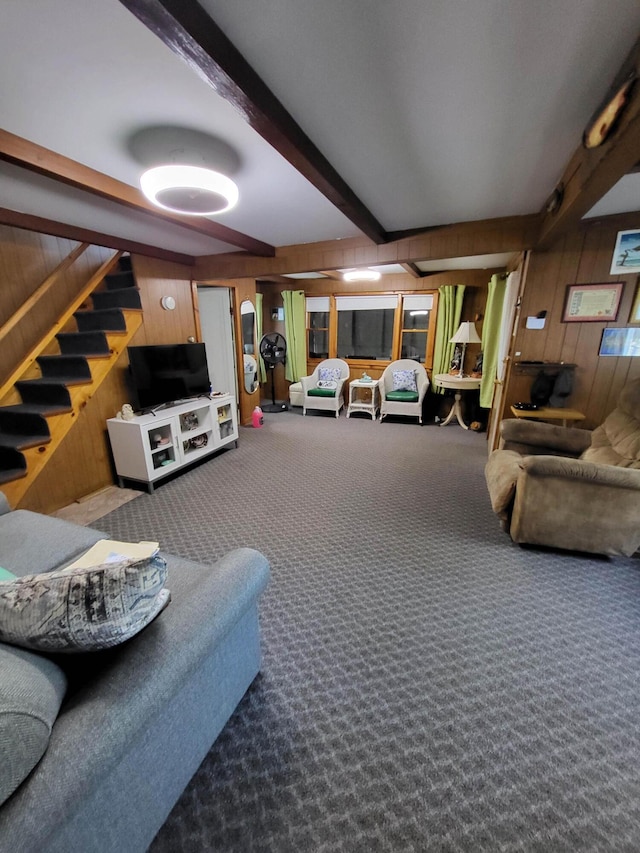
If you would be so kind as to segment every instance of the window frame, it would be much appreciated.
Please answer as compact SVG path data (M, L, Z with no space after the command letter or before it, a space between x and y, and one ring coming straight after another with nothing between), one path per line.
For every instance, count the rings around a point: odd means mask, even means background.
M328 352L327 358L331 357L331 307L334 300L330 294L315 294L312 296L305 294L305 335L307 362L315 365L322 361L326 357L311 357L309 350L309 338L310 332L326 331ZM322 327L312 328L310 324L310 315L313 313L327 313L329 325L328 327ZM328 305L326 310L318 311L312 311L308 310L308 299L328 300Z
M433 365L433 354L435 346L435 321L437 317L437 292L432 291L423 293L411 292L403 292L400 307L400 322L401 326L397 352L398 352L398 358L402 358L402 347L405 334L421 333L426 333L425 346L424 361L422 362L426 369L431 370ZM408 329L404 327L404 315L406 310L405 305L406 298L414 296L431 296L432 302L429 312L429 319L426 329Z
M403 326L405 297L428 295L432 297L432 301L427 332L424 366L428 371L432 371L437 318L438 290L383 291L349 292L339 291L331 293L323 292L306 294L306 299L329 298L329 327L328 332L329 358L337 358L337 343L338 319L337 298L342 297L354 298L372 296L377 297L392 296L399 297L395 311L393 329L391 358L387 360L357 359L345 359L349 365L360 370L383 368L390 363L401 358L402 339L404 331ZM309 350L310 311L306 311L306 332L307 362L313 368L324 359L310 357Z

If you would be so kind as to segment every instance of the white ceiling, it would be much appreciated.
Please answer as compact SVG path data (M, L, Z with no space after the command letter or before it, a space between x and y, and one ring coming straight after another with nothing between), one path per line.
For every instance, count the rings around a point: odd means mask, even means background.
M205 8L386 231L537 212L553 189L586 125L640 31L640 4L635 0L395 0L269 0L201 0ZM278 246L358 236L359 229L257 134L240 115L117 0L22 0L3 4L0 37L0 120L4 129L134 186L142 169L127 144L133 133L152 125L171 123L217 135L235 148L241 164L234 178L240 187L240 204L217 221L256 239ZM1 206L192 255L237 251L235 246L146 216L5 163L0 163ZM640 209L640 175L626 177L589 213L594 215ZM473 266L494 266L476 259Z

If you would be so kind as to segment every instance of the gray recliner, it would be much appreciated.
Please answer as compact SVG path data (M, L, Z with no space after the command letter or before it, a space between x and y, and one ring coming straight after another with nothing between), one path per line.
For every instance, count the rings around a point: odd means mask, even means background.
M491 503L504 528L515 542L612 555L631 555L640 548L640 379L627 384L620 395L617 406L600 426L593 431L561 427L541 422L508 419L501 423L502 447L490 455L485 472Z

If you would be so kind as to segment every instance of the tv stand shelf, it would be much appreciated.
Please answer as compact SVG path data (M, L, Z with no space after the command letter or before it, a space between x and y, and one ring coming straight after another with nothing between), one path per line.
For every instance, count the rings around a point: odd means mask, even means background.
M233 442L237 448L238 432L235 400L232 394L191 400L164 408L153 413L137 415L131 420L112 418L106 422L120 488L126 480L146 484L148 492L152 493L156 482L195 461L212 454Z

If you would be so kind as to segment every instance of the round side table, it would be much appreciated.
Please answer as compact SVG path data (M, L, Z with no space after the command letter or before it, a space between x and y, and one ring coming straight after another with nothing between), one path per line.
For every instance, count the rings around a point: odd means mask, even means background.
M442 388L451 389L455 390L454 404L446 419L440 423L440 426L447 426L455 417L460 425L465 429L469 429L468 425L464 422L462 415L461 398L464 391L479 390L481 383L481 378L463 377L447 374L438 374L433 377L435 385Z

